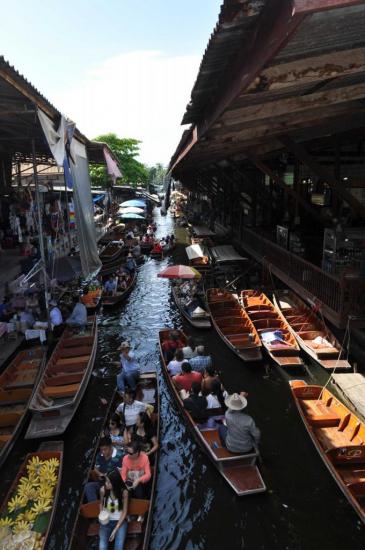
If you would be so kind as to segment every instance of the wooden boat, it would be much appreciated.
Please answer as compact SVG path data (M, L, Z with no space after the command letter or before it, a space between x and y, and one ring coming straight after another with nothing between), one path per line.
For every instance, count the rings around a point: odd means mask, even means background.
M126 255L113 262L109 262L108 264L103 265L99 273L102 277L116 273L125 262L128 250L127 252L126 250ZM142 253L140 256L134 257L137 266L139 266L143 264L145 258L144 257Z
M141 241L140 244L142 254L149 254L152 249L153 248L155 243L153 242L145 242Z
M258 361L262 359L261 342L256 329L250 318L234 296L230 292L214 288L206 290L206 300L211 316L212 324L219 335L229 348L244 361Z
M274 299L274 303L280 310L288 323L290 329L297 340L301 348L315 361L324 368L330 370L336 368L336 370L352 369L350 363L345 359L341 359L341 355L344 351L338 341L322 320L293 292L289 290L280 290L275 292Z
M145 521L141 522L134 520L128 522L128 529L126 542L124 546L125 550L148 549L152 525L152 520L157 478L159 450L157 450L155 457L155 462L152 468L152 479L150 482L150 495L149 499L137 499L133 498L129 500L128 516L143 516ZM98 516L100 509L100 502L98 501L83 504L81 498L81 503L77 520L73 532L70 550L76 550L89 547L88 542L98 536L99 530ZM141 375L140 383L137 388L137 400L152 404L154 408L152 416L157 425L157 435L159 439L159 413L160 409L159 402L158 380L155 372L146 372ZM114 412L120 401L119 394L116 392L107 416ZM94 451L93 466L98 449L98 444ZM92 476L93 469L91 467L88 477ZM105 426L109 425L107 420Z
M103 264L108 264L109 262L113 262L125 254L128 249L124 246L121 246L117 243L111 242L106 246L100 254L99 257Z
M45 364L46 354L46 349L41 347L37 347L19 352L0 377L0 466L2 465L9 453L25 422L27 416L29 404L41 375Z
M258 291L250 290L241 291L241 302L244 307L246 312L255 326L264 347L271 358L276 364L282 367L293 367L304 366L300 356L300 349L298 344L290 329L288 324L281 312L275 308L266 295ZM277 331L277 335L273 334Z
M45 512L39 512L29 532L29 538L23 542L24 546L17 544L9 537L9 541L4 537L5 533L1 534L0 539L3 544L6 542L9 548L35 548L42 550L46 548L56 510L60 487L62 471L63 445L63 441L49 441L41 444L38 451L27 455L16 476L0 508L0 518L11 517L30 509L37 501L31 500L28 505L18 509L19 512L8 513L8 502L16 495L20 482L21 478L27 477L29 472L27 468L33 460L45 461L58 460L58 465L53 468L56 476L52 497L51 509Z
M205 314L200 316L194 317L190 315L184 305L182 304L179 289L179 285L172 285L172 292L175 303L179 310L182 317L190 324L195 328L200 329L207 329L211 328L211 322L209 313L205 310Z
M232 453L225 448L221 446L217 427L212 428L205 424L197 424L185 408L178 392L169 374L165 360L162 345L165 339L169 339L170 329L164 329L159 332L160 352L162 368L168 387L188 426L200 447L207 455L224 479L238 496L243 496L255 493L264 492L266 487L256 464L258 456L257 452L246 454L242 454ZM222 409L207 409L208 414L223 419L222 413ZM186 336L179 330L179 340L186 343Z
M121 304L129 295L133 289L136 283L137 277L137 271L135 271L130 277L128 285L126 289L122 291L117 291L115 295L109 296L103 293L102 298L102 302L103 308L112 308L117 306Z
M86 295L82 295L81 299L82 303L86 306L88 316L96 312L99 308L101 304L102 290L101 288L97 288L94 290L89 290L89 291Z
M307 385L305 381L291 380L290 384L294 400L306 428L322 459L340 488L363 522L365 522L365 424L333 395L327 389L320 386Z
M73 333L70 329L66 329L53 352L51 357L47 364L42 377L37 386L29 408L32 414L32 418L25 437L27 439L55 436L63 433L71 421L83 397L90 378L94 363L97 345L97 332L96 315L89 319L86 332L82 334Z

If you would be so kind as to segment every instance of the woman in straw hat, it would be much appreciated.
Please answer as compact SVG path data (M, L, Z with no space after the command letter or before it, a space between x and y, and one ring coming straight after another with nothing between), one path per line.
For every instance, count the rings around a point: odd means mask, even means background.
M226 447L230 451L236 453L248 453L254 450L258 444L260 439L260 432L255 423L252 417L243 412L247 405L247 400L244 394L235 393L225 398L225 403L228 409L225 414L225 424L219 426L219 434L222 446Z

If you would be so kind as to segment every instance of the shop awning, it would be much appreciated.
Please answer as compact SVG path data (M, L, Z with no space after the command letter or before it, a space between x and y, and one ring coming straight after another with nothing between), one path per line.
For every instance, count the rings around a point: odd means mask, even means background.
M214 232L210 230L207 226L193 226L192 229L193 233L198 237L203 237L214 236L215 234Z
M205 254L203 248L198 244L193 244L195 245L188 246L185 250L189 260L197 259L198 258L202 258L208 254Z
M232 263L236 262L247 261L247 258L243 257L239 254L236 251L231 245L223 245L210 248L210 252L213 258L216 263Z

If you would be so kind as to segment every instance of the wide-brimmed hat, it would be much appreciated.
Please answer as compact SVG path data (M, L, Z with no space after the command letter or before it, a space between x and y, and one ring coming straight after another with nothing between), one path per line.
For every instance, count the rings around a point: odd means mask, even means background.
M125 341L123 342L122 342L119 348L121 350L126 349L130 349L131 347L130 343L126 341Z
M240 395L236 393L230 395L225 399L225 403L228 408L236 411L244 409L247 405L247 399L243 396Z

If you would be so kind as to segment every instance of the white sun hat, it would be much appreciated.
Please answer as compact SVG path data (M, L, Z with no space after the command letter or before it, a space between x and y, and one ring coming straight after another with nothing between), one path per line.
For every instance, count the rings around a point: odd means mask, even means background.
M247 405L247 399L243 396L242 396L237 393L233 393L235 394L230 395L225 399L225 403L228 408L232 410L236 410L236 411L244 409Z

